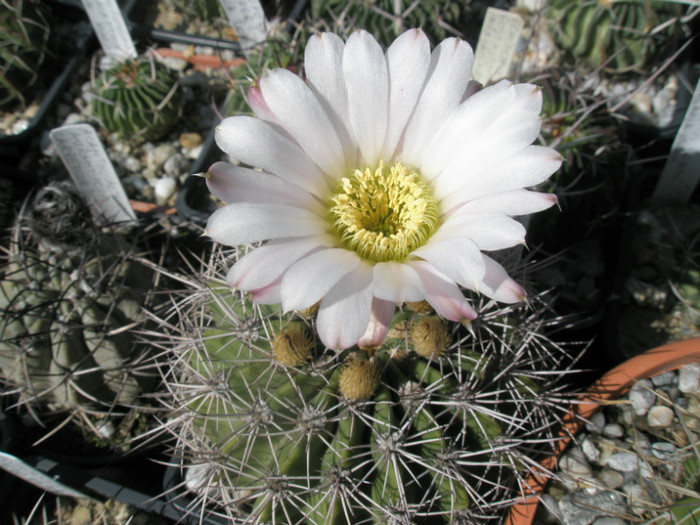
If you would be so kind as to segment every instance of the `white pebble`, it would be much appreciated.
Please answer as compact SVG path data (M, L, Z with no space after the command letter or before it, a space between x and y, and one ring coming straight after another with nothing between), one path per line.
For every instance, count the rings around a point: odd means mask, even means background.
M680 368L678 374L679 390L684 393L692 393L697 392L700 388L700 363L691 363L693 364L686 365Z
M673 422L674 414L673 410L671 408L664 406L654 406L649 411L647 415L647 421L650 426L656 428L667 427Z
M632 472L637 470L638 468L639 459L636 454L625 451L618 451L611 455L607 462L607 466L619 472Z
M624 482L624 478L622 474L616 471L609 468L605 468L598 473L598 478L604 485L610 489L616 489L622 486Z
M581 445L581 449L584 455L588 461L594 463L598 461L600 457L600 451L592 438L589 436L582 441Z
M653 385L658 387L671 385L676 382L676 374L674 371L670 371L658 375L651 378Z
M177 177L185 170L189 163L182 154L176 153L170 157L164 162L163 167L163 171L171 177Z
M559 468L563 471L574 477L589 476L592 474L592 468L588 463L584 454L579 448L574 447L565 454L559 461Z
M603 429L603 434L607 437L614 438L618 438L624 436L624 428L619 424L615 423L611 423L606 425Z
M636 414L639 416L645 415L649 408L653 406L656 400L656 396L653 391L651 381L647 380L640 380L633 385L630 390L628 396L630 402Z
M601 412L596 412L585 425L587 430L592 433L600 434L605 426L605 415Z
M620 518L612 517L600 517L595 520L591 525L625 525L628 523Z
M154 186L154 194L156 202L158 205L162 206L166 204L175 191L176 187L176 182L172 179L168 177L160 177L156 182Z

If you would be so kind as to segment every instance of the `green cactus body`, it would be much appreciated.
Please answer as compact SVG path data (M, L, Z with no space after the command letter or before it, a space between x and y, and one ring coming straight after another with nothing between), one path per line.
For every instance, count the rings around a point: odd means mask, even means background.
M94 115L110 133L116 133L123 138L139 138L143 140L155 140L170 131L179 118L182 104L182 92L179 88L177 78L163 65L152 58L142 56L135 60L128 60L117 65L97 76L93 89L91 107Z
M289 366L276 359L274 335L294 325L289 337L295 337L300 324L313 335L313 323L294 313L283 314L277 306L255 305L232 291L219 276L197 290L201 300L188 315L178 308L191 341L176 348L177 362L167 375L168 402L179 409L173 419L180 440L179 451L185 465L190 461L207 466L196 505L211 501L235 523L329 525L404 523L470 523L487 515L495 520L517 492L520 447L536 448L535 432L550 425L544 420L556 417L551 404L543 410L545 378L537 375L567 353L543 336L531 337L539 322L525 306L499 309L471 327L472 333L457 324L449 328L450 347L426 358L413 352L409 327L425 319L424 314L403 309L396 314L390 336L382 346L372 350L353 348L340 352L322 349L317 341L309 357ZM193 291L186 292L190 305Z
M153 374L136 370L144 352L128 329L146 320L140 310L149 281L148 273L142 265L128 255L123 238L116 234L101 234L93 245L84 234L85 245L76 250L57 250L56 246L33 242L34 238L19 236L11 246L8 260L0 286L0 370L6 381L15 386L23 402L37 405L44 403L57 410L85 410L94 414L112 410L115 404L130 405L153 381ZM18 225L17 236L22 231Z
M647 66L657 60L669 45L673 45L679 34L680 20L683 10L682 4L660 0L588 0L581 2L566 0L555 0L549 3L547 15L552 33L558 46L594 68L602 67L608 73L641 72Z
M173 6L177 11L206 20L211 20L223 14L219 0L173 0Z
M49 28L37 8L38 3L27 0L11 0L4 2L0 14L0 107L5 107L15 103L25 104L24 93L37 80L46 51L46 44L49 33Z
M447 37L460 34L456 28L463 26L461 19L464 7L463 2L430 0L417 2L412 0L352 0L348 2L337 0L312 0L311 5L313 21L325 20L333 32L348 33L355 29L366 29L385 46L390 45L393 40L407 29L417 27L423 28L436 43Z

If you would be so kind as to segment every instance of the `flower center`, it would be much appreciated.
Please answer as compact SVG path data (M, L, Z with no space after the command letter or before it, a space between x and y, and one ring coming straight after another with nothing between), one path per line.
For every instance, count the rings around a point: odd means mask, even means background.
M405 260L411 252L424 244L437 228L439 214L438 205L429 187L416 172L397 162L386 165L382 161L377 168L356 169L349 177L339 179L334 194L329 201L329 216L333 233L338 237L345 248L355 251L360 257L374 263L390 261L400 262Z

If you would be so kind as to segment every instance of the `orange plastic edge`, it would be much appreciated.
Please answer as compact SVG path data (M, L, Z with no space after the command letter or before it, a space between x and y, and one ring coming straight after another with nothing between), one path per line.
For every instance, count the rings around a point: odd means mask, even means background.
M509 510L505 525L531 525L539 503L539 497L550 477L550 473L556 466L558 459L587 420L600 408L603 401L617 398L626 392L636 381L654 376L664 372L676 369L684 365L700 361L700 338L694 338L660 346L628 360L609 371L598 380L572 405L568 414L565 418L552 454L539 463L539 469L528 472L521 487L522 496Z

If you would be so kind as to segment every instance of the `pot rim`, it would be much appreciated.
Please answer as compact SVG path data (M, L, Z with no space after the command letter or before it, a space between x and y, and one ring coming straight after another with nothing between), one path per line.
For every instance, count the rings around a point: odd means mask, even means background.
M624 362L603 375L573 402L558 434L553 453L545 458L525 476L520 489L521 495L510 509L504 525L531 525L539 504L539 498L555 467L558 459L587 420L602 406L603 402L620 397L638 380L649 378L664 372L674 370L682 366L700 361L700 337L670 343L651 349Z

